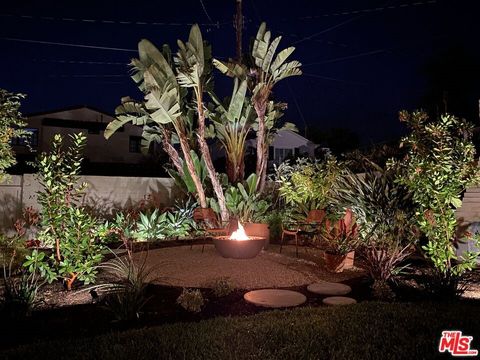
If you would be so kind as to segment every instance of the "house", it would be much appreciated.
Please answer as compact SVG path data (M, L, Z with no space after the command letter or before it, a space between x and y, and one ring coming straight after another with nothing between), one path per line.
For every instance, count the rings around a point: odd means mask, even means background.
M269 148L269 166L278 165L288 158L293 156L306 155L313 158L315 155L315 151L318 146L309 140L295 132L290 130L280 130L276 134L272 143ZM247 140L247 144L246 148L248 154L256 151L256 139Z
M142 129L136 126L128 124L118 130L108 141L104 137L104 131L108 123L114 119L112 115L89 106L77 106L57 110L26 115L27 130L31 135L28 140L16 139L12 142L13 148L20 162L31 161L39 153L50 150L54 134L60 134L66 136L73 133L84 132L87 137L87 145L84 151L85 164L90 173L108 174L108 169L117 169L112 172L118 173L120 169L125 170L129 165L136 166L147 161L148 156L142 155L140 146ZM26 141L30 142L30 148L26 145Z

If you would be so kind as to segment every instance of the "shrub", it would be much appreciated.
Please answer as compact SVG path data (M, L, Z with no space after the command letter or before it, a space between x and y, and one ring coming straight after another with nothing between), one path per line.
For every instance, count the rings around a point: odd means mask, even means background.
M234 287L232 283L227 279L229 278L220 278L215 281L213 288L213 292L216 297L224 297L228 295L234 291Z
M25 259L23 252L17 250L23 245L23 238L17 235L10 238L2 237L2 254L3 276L3 297L1 303L2 309L6 315L12 318L22 317L28 315L37 303L37 295L38 291L45 283L43 271L41 264L42 257L44 253L40 257L35 249L34 254L26 257L28 263L28 270L15 265Z
M82 161L82 150L86 143L86 138L83 133L70 135L72 143L65 151L63 147L63 137L57 134L54 138L51 152L41 154L38 164L38 174L42 189L38 194L38 200L42 208L41 215L39 237L45 245L54 247L54 253L45 261L43 266L64 279L66 286L70 290L74 281L78 279L86 284L94 283L97 271L96 267L102 260L104 247L98 237L98 221L77 203L88 184L77 185ZM49 281L54 278L50 276Z
M119 257L116 253L114 259L100 266L110 272L115 278L115 282L94 286L93 289L106 292L105 301L105 306L114 316L117 321L133 321L138 319L144 306L150 299L147 295L147 291L148 281L152 281L151 276L154 269L146 266L146 259L148 255L144 256L143 261L135 261L131 249L131 243L125 243L127 252L126 257Z
M185 237L189 235L196 227L195 223L189 212L182 211L168 212L161 213L156 209L150 213L140 213L140 218L136 225L136 229L133 233L134 238L141 241L150 241L159 239Z
M275 181L279 186L279 192L280 198L284 200L287 205L296 207L300 213L307 214L309 210L319 209L323 209L327 207L329 198L329 194L341 170L341 166L332 156L324 162L311 162L310 160L301 158L297 160L295 164L291 165L286 161L277 168L276 167Z
M364 266L375 283L373 288L381 288L384 294L387 290L387 283L403 268L402 264L411 252L411 245L415 243L419 235L415 220L415 208L412 200L412 196L409 190L395 180L399 175L399 169L385 170L366 160L369 168L363 177L346 170L342 174L332 192L332 202L341 208L352 208L360 225L361 240L359 250L365 259Z
M199 289L190 289L184 288L181 294L177 299L177 303L187 311L196 313L200 312L204 304L204 299L202 294Z
M425 234L428 240L427 244L423 246L423 250L443 279L441 283L454 289L457 278L472 269L475 265L478 252L466 252L461 259L457 258L455 251L455 244L463 234L458 234L458 225L454 210L462 205L461 196L466 187L478 181L479 177L478 168L475 162L475 149L472 139L473 125L448 114L442 115L438 120L430 121L426 113L417 111L410 114L403 110L400 114L400 121L404 122L410 129L411 133L402 140L402 144L407 147L408 151L404 159L398 162L391 161L390 166L398 166L403 170L402 175L397 179L399 183L407 187L413 194L413 200L416 206L416 220L420 228Z
M11 141L16 138L25 138L27 133L23 129L25 124L19 111L21 103L25 96L21 94L14 94L0 88L0 184L8 177L4 171L16 163L15 156L11 146Z

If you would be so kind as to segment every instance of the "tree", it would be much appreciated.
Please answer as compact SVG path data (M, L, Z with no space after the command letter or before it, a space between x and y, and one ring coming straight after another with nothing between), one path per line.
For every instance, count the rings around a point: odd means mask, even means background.
M268 111L273 110L278 111L280 107L275 104L271 103L271 96L274 85L284 78L301 75L300 62L294 60L289 62L285 62L294 51L295 47L289 47L281 51L275 56L278 46L281 40L281 35L270 41L271 33L266 28L266 24L262 23L259 28L251 50L250 57L243 65L235 62L224 63L218 60L214 59L213 64L223 73L231 77L239 78L248 81L249 88L252 94L251 101L257 115L257 158L256 171L258 178L257 188L261 193L265 187L268 158L268 138L270 126L274 127L274 122L269 121ZM271 115L270 120L279 118L279 115Z
M26 137L26 132L22 129L25 125L21 114L19 108L21 104L21 100L25 98L25 95L11 93L3 89L0 89L0 182L4 181L7 177L6 170L7 169L16 163L15 155L11 146L11 141L16 138Z

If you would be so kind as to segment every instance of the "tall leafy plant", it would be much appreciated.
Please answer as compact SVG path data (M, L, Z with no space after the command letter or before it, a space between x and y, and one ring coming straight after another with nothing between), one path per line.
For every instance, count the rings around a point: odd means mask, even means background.
M257 157L256 172L258 176L257 187L262 193L265 187L268 157L268 150L269 132L273 129L274 121L279 118L278 108L284 108L284 105L275 104L271 101L271 97L274 85L284 78L301 75L302 73L300 69L301 63L295 60L287 62L287 60L294 51L295 47L289 47L277 53L277 49L281 40L281 35L271 40L271 32L267 31L266 23L262 23L259 28L257 33L250 54L245 64L239 64L234 62L228 63L224 63L218 60L214 59L213 64L223 73L229 76L247 80L252 94L251 99L252 103L257 115Z
M442 115L438 120L430 120L425 112L417 111L410 113L403 110L400 114L400 121L406 124L410 130L410 134L402 140L402 146L407 147L407 154L403 160L398 162L391 161L389 166L398 166L403 169L402 176L398 178L398 182L408 188L413 194L413 200L416 206L416 219L420 228L425 234L428 240L427 244L422 247L426 255L431 261L447 285L454 283L455 279L474 267L478 253L472 252L465 253L461 259L456 256L455 245L458 240L458 225L454 210L462 205L461 196L466 187L478 181L479 177L478 168L475 162L475 149L472 140L472 125L465 121L448 114Z
M3 89L0 89L0 182L4 181L7 177L6 170L7 169L16 163L15 155L11 146L11 141L15 138L25 137L26 133L23 129L25 125L19 110L21 104L21 100L25 97L24 95L11 93Z
M97 267L103 256L103 246L97 236L98 226L98 221L77 203L87 186L86 182L78 185L82 159L82 151L86 144L86 137L81 133L70 135L71 145L64 150L64 138L58 134L54 136L51 152L41 154L38 165L38 176L42 189L38 194L38 201L42 208L41 213L40 229L38 237L45 245L54 247L54 253L48 258L42 258L43 267L49 281L59 277L64 279L67 289L71 289L74 282L80 280L87 284L95 281Z

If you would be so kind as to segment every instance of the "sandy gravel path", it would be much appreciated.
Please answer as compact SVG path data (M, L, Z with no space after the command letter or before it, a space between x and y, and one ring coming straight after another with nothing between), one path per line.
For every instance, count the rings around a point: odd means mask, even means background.
M287 248L282 254L278 254L278 249L272 248L267 251L262 251L256 258L243 260L222 258L216 251L212 245L206 245L203 254L200 245L195 245L191 250L189 246L175 247L151 250L147 253L137 253L136 256L139 261L146 261L146 265L156 267L151 279L155 283L175 286L194 287L212 287L217 279L227 278L234 287L244 289L253 289L269 287L285 287L302 286L319 280L340 281L359 276L359 270L347 271L341 274L332 274L324 270L314 253L309 253L307 258L301 254L299 258L292 256L293 248Z

